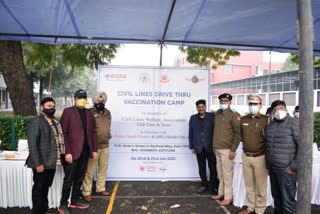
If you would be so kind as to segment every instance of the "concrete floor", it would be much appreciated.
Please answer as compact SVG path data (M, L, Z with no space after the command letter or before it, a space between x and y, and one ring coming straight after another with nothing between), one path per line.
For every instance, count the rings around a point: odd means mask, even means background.
M246 207L241 208L230 205L223 207L220 206L217 201L210 199L211 193L209 191L199 194L197 192L200 182L163 182L149 181L147 182L120 182L115 198L111 214L204 214L215 213L220 214L231 213L233 214L245 209ZM111 197L109 196L99 196L93 193L93 199L90 203L90 207L84 210L76 209L70 209L72 214L105 214L108 208ZM29 208L11 208L7 209L0 209L0 214L28 214L32 212ZM106 186L108 192L112 193L112 192L116 182L107 182ZM320 213L320 206L312 205L312 214ZM272 214L272 207L267 207L265 214ZM58 213L57 209L50 209L50 213ZM179 204L180 208L170 208L170 206L174 205Z

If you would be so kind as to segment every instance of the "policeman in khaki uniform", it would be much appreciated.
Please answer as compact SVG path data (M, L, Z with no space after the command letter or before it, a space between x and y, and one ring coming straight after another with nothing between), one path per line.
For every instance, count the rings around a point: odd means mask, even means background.
M243 161L243 171L245 180L247 201L248 201L248 209L238 213L240 214L263 214L265 210L267 201L267 194L268 172L265 166L264 143L264 132L267 125L268 125L269 119L267 116L262 115L261 116L259 112L262 107L262 98L259 96L254 94L248 96L249 110L250 114L243 117L240 122L241 126L241 131L243 146L242 163Z
M233 164L235 156L235 152L240 142L240 115L236 112L230 108L232 96L226 93L219 96L220 108L216 114L213 142L213 150L215 151L217 162L217 168L219 180L220 182L219 187L218 194L211 197L213 199L225 199L220 202L220 205L227 205L232 203L233 194L232 190L233 180Z

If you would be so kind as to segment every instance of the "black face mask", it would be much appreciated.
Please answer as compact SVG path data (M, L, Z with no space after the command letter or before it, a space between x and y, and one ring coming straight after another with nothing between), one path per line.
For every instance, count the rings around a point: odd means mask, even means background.
M43 114L44 112L47 116L52 117L53 117L53 116L55 113L56 109L52 108L48 109L44 108L43 110Z
M97 103L95 103L94 106L98 111L100 111L104 110L105 104L101 102Z

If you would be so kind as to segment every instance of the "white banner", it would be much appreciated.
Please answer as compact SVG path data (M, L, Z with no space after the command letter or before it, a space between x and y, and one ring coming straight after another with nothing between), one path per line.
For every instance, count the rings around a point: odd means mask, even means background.
M112 117L112 123L111 128L112 138L110 142L110 154L109 165L107 175L107 180L199 180L198 167L195 155L190 152L188 140L188 125L190 116L196 113L196 109L195 102L200 99L206 99L209 107L208 91L209 79L208 69L190 68L160 67L139 67L99 66L98 90L106 92L108 97L106 107L111 111Z

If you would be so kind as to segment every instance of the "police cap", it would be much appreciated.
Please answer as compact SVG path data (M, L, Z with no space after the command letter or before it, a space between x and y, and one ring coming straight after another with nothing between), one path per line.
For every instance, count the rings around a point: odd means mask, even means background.
M229 99L231 102L232 98L232 95L228 93L223 93L225 94L221 94L218 98L219 100L223 98Z

